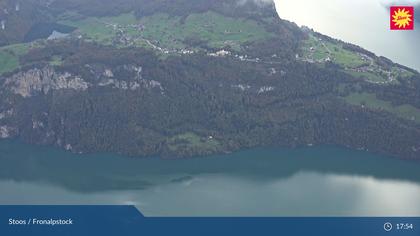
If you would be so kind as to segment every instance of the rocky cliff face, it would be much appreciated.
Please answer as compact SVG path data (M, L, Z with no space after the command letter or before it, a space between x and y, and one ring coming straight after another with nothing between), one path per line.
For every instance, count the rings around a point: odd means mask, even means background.
M79 77L66 72L64 73L58 73L51 67L47 67L49 66L40 69L36 68L24 72L20 72L7 79L5 83L6 87L9 87L14 94L18 94L25 98L27 98L40 93L45 94L53 90L68 89L79 91L84 91L89 87L89 83L88 83Z
M50 112L48 107L53 103L59 103L79 94L84 94L90 89L111 89L117 91L129 91L134 92L138 90L155 90L163 94L165 90L160 81L145 79L142 74L143 70L142 66L130 64L118 66L113 68L102 65L91 65L87 64L83 66L89 71L88 79L82 78L84 77L67 71L59 70L52 66L36 67L17 72L7 77L0 78L0 96L4 98L0 102L0 138L9 138L24 134L33 133L37 134L38 138L35 142L48 144L52 143L72 151L72 145L65 142L65 137L61 137L52 123L49 116ZM66 121L64 118L60 116L58 125L64 128ZM53 93L55 98L48 99ZM122 74L127 75L123 77L117 76ZM30 130L25 131L26 125ZM41 100L41 105L37 102Z
M49 92L59 90L72 90L76 92L84 91L92 87L110 87L115 89L130 90L136 90L141 88L148 89L159 89L163 94L164 90L163 86L160 82L153 80L147 80L142 77L142 66L126 65L118 67L115 70L121 71L122 70L133 75L127 78L115 78L113 69L104 67L94 68L90 65L86 65L90 70L93 76L98 78L97 80L89 82L87 81L79 75L75 75L68 72L59 72L54 69L54 67L48 66L40 68L35 68L19 72L6 79L4 85L8 89L15 94L27 98L40 94L47 95Z

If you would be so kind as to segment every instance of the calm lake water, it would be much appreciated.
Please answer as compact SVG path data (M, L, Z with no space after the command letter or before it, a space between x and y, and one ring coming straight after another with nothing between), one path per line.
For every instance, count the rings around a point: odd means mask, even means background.
M393 1L393 5L406 5L411 6L415 4L420 4L420 0L396 0L394 1L384 0L318 0L314 1L306 0L275 0L278 12L281 18L295 22L299 25L306 25L321 33L349 42L359 45L381 56L385 56L400 64L409 66L420 71L420 21L416 21L416 26L414 31L391 31L389 24L390 18L388 5Z
M135 204L146 216L340 216L408 216L420 215L420 163L407 162L362 152L332 147L321 147L294 149L255 149L227 155L181 160L163 160L155 158L141 159L128 158L110 154L76 155L53 148L33 146L10 140L0 140L0 204Z
M0 204L134 204L147 216L420 216L420 163L408 162L363 152L333 147L319 147L295 149L257 149L226 155L184 160L138 159L128 158L110 154L76 155L53 148L32 146L9 140L0 140ZM414 32L392 32L388 30L388 13L379 0L319 0L315 1L299 0L277 0L277 6L281 17L294 21L301 25L307 25L322 33L354 43L406 65L420 69L419 27Z

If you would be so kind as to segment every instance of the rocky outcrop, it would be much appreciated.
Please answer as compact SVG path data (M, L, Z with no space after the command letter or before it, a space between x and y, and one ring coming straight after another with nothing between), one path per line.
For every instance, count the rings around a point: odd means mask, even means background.
M127 89L134 90L138 89L140 86L140 84L136 81L132 81L126 82L128 81L123 81L112 79L104 79L106 80L102 80L98 85L99 86L110 86L114 88L122 89L127 90Z
M13 136L14 129L10 128L12 127L4 126L0 126L0 138L8 138Z
M14 111L13 109L10 109L6 111L0 111L0 121L3 119L7 118L13 115Z
M161 83L155 80L148 80L143 78L142 73L143 69L141 66L131 65L123 65L125 66L120 66L115 69L115 71L126 71L132 73L133 76L127 80L116 79L115 73L112 69L108 68L103 69L103 72L101 73L102 77L97 85L103 87L107 86L118 89L129 90L136 90L140 88L153 89L157 88L162 93L164 92L164 88Z
M59 73L55 71L52 67L45 67L41 69L35 68L24 72L20 72L7 79L5 84L9 87L13 93L18 94L25 98L30 97L38 93L47 94L50 90L70 89L78 91L83 91L89 88L89 84L85 81L79 77L66 72L64 73Z
M141 88L148 89L153 89L157 88L163 94L164 89L161 83L157 81L144 79L142 76L142 66L126 65L114 69L117 71L125 71L132 74L131 78L122 79L116 78L115 73L111 68L103 68L98 70L89 65L86 65L91 69L91 73L97 78L94 82L85 80L81 76L72 74L67 72L57 72L52 66L47 66L41 69L35 68L25 71L21 71L6 79L5 86L15 94L21 95L22 97L27 98L37 94L48 94L49 91L67 89L77 91L84 91L93 86L104 87L108 86L116 89L131 90L136 90Z

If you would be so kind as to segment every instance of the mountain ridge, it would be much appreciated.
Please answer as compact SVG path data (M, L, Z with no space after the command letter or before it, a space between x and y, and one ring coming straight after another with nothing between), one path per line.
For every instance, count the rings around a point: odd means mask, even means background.
M112 152L138 156L151 156L184 157L234 151L240 149L264 146L278 146L293 147L330 144L382 153L406 159L419 159L420 143L420 77L418 72L394 63L386 58L379 57L357 46L333 39L306 28L299 28L294 24L280 19L270 3L259 8L251 0L241 5L235 0L227 3L236 4L237 9L227 9L224 5L227 1L216 1L202 5L202 1L181 0L173 1L126 1L118 8L102 3L101 8L87 9L85 4L94 4L99 1L56 0L40 7L47 8L55 23L75 28L67 37L49 40L36 40L30 43L9 45L0 49L0 56L14 62L0 68L0 138L18 138L30 143L57 146L76 153L97 152ZM126 10L139 2L146 3L141 10ZM65 8L73 10L63 12Z

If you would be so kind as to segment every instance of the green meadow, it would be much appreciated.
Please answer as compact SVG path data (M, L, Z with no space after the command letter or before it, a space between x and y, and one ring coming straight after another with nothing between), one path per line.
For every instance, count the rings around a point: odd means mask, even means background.
M30 48L29 44L16 44L0 48L0 74L1 74L14 71L20 67L19 58L21 56L28 52L29 48Z
M60 22L77 28L81 34L86 36L88 39L96 41L103 44L111 44L121 31L129 37L133 44L139 46L151 46L146 42L149 41L155 45L169 50L186 48L185 40L191 38L196 38L207 43L209 47L219 48L230 45L233 50L240 50L240 45L244 43L269 38L273 35L260 26L258 22L248 19L239 19L231 18L212 12L207 12L200 14L192 14L185 18L163 14L156 14L138 19L132 14L125 14L114 17L106 17L98 18L92 17L80 20L65 20Z
M371 109L380 109L386 111L404 119L413 120L420 124L420 109L417 108L411 105L403 105L395 106L390 102L378 99L375 94L371 93L354 93L344 98L349 104L356 105L363 105Z

